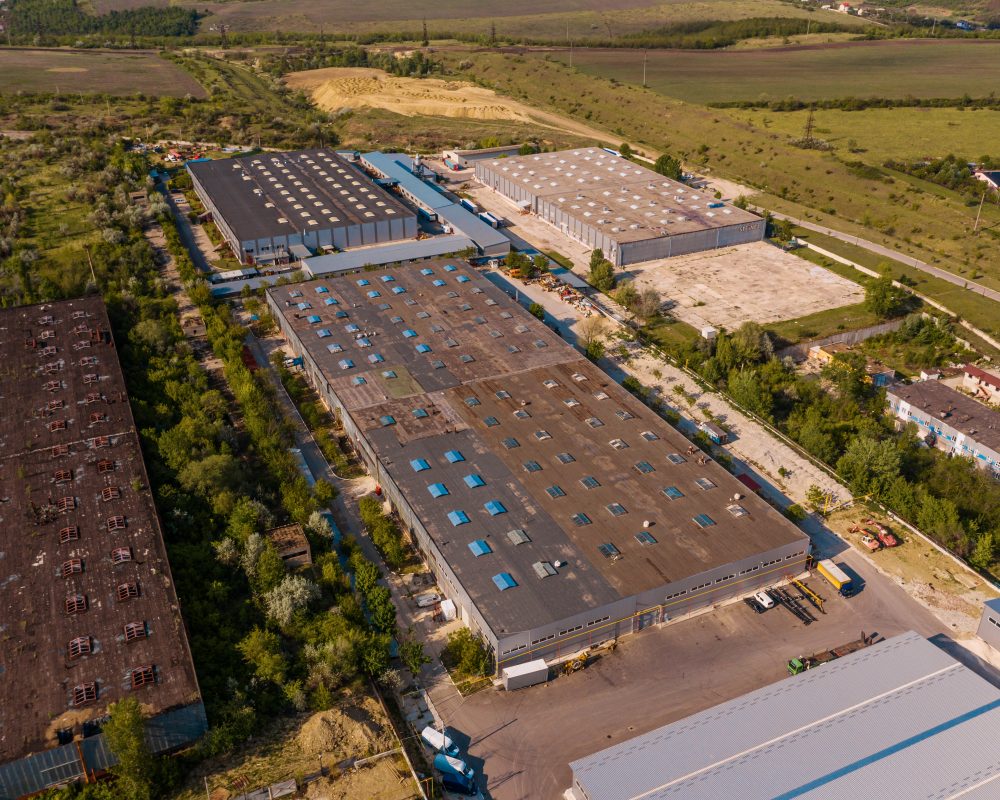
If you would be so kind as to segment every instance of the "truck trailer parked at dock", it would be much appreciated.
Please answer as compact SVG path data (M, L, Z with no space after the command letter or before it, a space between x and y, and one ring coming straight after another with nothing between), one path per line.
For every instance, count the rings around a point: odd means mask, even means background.
M842 596L849 597L854 594L854 587L852 579L839 567L831 559L825 559L818 562L816 566L817 570L830 584L834 586Z

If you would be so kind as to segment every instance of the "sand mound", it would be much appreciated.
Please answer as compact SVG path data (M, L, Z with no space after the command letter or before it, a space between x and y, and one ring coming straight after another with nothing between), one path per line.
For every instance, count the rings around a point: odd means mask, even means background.
M330 111L368 107L384 109L406 116L434 116L485 119L531 120L527 109L514 102L498 96L495 92L463 82L431 78L418 79L393 76L378 70L359 68L330 68L289 74L285 80L289 87L309 92L317 106Z
M336 759L360 758L390 749L392 738L381 722L381 710L372 698L366 698L358 705L343 706L314 714L303 725L298 735L298 742L304 752L333 754Z
M53 67L46 69L46 72L53 73L83 73L88 72L88 69L79 67Z

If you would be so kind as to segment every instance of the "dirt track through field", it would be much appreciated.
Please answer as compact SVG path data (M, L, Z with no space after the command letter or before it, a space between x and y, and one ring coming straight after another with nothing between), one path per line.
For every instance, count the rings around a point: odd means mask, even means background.
M380 70L365 68L328 68L291 73L284 78L290 88L302 90L310 94L316 105L326 110L337 112L345 109L372 108L382 109L406 116L430 116L477 119L498 119L530 123L606 142L614 140L612 136L597 129L565 117L535 109L472 83L431 78L407 78L390 75Z

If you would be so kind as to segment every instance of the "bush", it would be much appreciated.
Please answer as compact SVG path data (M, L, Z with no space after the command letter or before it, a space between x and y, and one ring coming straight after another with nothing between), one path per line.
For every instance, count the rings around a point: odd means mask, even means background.
M540 303L534 302L528 307L528 311L539 320L544 320L545 314L544 307Z
M474 676L486 676L490 674L492 666L492 660L491 655L480 637L467 628L463 627L449 635L447 644L442 652L442 657L447 665L465 675Z

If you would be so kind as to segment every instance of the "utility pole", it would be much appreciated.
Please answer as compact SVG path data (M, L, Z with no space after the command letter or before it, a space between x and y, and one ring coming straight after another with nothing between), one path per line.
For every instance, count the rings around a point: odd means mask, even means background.
M647 81L647 70L648 50L644 49L643 58L643 70L642 87L646 89Z
M982 208L985 200L986 195L989 190L988 187L983 193L979 206L975 223L974 225L973 234L977 234L978 226L980 221Z
M812 148L814 142L812 134L814 123L814 111L815 107L813 103L810 107L806 123L803 139L803 147Z

